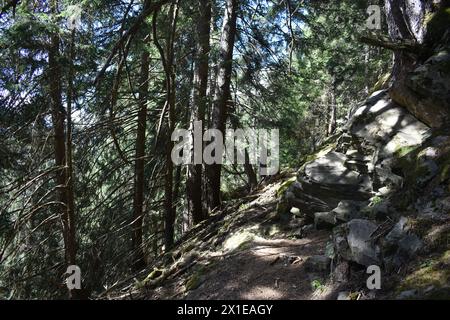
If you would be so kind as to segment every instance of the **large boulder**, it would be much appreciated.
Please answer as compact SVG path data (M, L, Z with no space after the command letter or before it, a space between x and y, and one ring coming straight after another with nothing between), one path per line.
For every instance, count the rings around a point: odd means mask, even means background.
M442 50L413 71L405 80L396 82L390 91L390 95L395 102L409 110L415 117L433 128L441 128L444 124L448 124L450 117L450 54L448 50Z
M392 155L398 150L403 147L413 146L422 144L429 136L430 129L423 123L419 121L405 109L393 103L387 94L380 96L381 92L378 96L379 100L374 105L367 104L359 108L356 112L350 129L352 134L362 140L375 145L380 145L380 156L387 157Z
M380 265L379 249L372 239L374 233L378 227L375 223L368 220L359 219L355 219L334 229L333 234L333 239L336 253L346 260L355 262L361 265L367 266L374 265Z
M329 212L336 208L342 200L348 200L365 201L372 197L372 184L369 175L353 170L346 165L351 158L342 153L331 151L316 159L305 164L297 177L297 181L291 185L286 193L285 197L290 206L300 209L301 213L313 218L316 212Z

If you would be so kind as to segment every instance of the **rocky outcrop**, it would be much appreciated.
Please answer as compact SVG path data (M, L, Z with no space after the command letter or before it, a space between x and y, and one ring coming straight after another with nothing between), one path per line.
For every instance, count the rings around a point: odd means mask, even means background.
M364 266L377 265L389 272L397 272L409 261L429 248L426 231L429 226L450 221L450 202L444 199L450 199L450 136L434 134L432 130L441 119L431 110L430 122L420 109L404 108L392 99L388 90L376 92L363 104L354 110L349 120L338 135L329 139L323 149L302 166L298 173L297 180L288 187L281 202L280 210L295 212L297 217L310 219L316 229L332 229L331 253L327 255L333 258L334 274L339 274L339 282L348 275L348 263ZM309 269L322 271L327 263L325 258L315 258L308 262ZM434 104L438 105L438 100L448 98L441 96L432 99ZM439 82L442 90L450 83ZM428 61L432 70L436 59ZM448 74L436 79L444 79ZM419 100L415 97L416 106Z
M449 49L443 49L429 59L422 65L416 68L405 80L396 82L390 91L390 94L393 100L410 111L416 117L428 125L433 128L441 128L444 124L448 124L450 120L450 53Z
M362 106L360 106L354 113L340 136L329 142L334 148L325 147L328 151L315 159L306 163L299 171L297 181L288 188L284 200L289 204L282 209L297 208L299 212L315 220L317 226L335 226L355 218L363 218L362 211L378 193L384 194L402 186L405 178L392 170L398 153L405 149L422 145L430 135L430 128L415 118L405 109L395 104L390 98L387 91L375 92Z

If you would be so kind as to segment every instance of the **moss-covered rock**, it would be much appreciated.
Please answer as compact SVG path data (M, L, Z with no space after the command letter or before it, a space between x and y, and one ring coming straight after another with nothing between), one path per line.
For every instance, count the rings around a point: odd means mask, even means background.
M448 287L450 280L450 249L442 254L431 258L425 261L415 270L405 277L401 282L398 288L399 292L414 289L423 292L431 287L436 288L443 288Z
M282 183L278 189L276 193L277 197L282 197L284 194L292 184L296 181L296 177L294 176L287 180Z

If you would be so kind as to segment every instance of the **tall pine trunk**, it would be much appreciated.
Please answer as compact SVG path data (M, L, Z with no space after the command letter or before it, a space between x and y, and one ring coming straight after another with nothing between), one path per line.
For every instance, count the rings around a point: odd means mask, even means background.
M192 106L190 124L190 133L194 135L194 123L200 121L202 122L200 135L203 137L207 96L209 65L210 37L211 4L211 0L198 0L198 5L199 11L198 22L196 28L197 45L196 62L195 60L192 100ZM206 214L203 209L202 198L202 164L188 165L187 194L189 205L194 225L206 219ZM198 155L202 153L203 147L199 150L194 150L194 154Z
M60 43L59 34L55 32L50 35L50 44L48 52L48 62L49 92L52 115L52 121L54 133L54 154L55 164L58 169L56 173L57 191L62 213L63 236L65 248L65 261L67 266L76 264L76 246L74 212L74 197L72 184L71 129L71 114L72 92L73 90L72 83L69 83L68 110L64 110L62 99L62 72L60 50ZM58 0L52 0L50 4L51 13L55 18L58 14ZM69 292L70 298L76 298L76 291ZM66 137L65 126L66 115L67 117L67 131L68 135ZM73 75L69 75L69 81L72 81ZM70 53L73 57L73 46ZM69 73L73 72L72 66L70 68Z
M166 44L166 49L165 53L158 41L156 29L156 24L157 12L155 12L153 23L153 28L154 42L157 47L163 62L165 72L166 98L166 103L168 114L168 141L165 147L165 166L166 164L164 195L164 215L165 227L164 231L165 245L166 252L172 248L174 241L175 231L176 209L174 205L174 201L173 175L174 167L171 156L173 145L171 139L171 135L175 127L176 85L176 77L174 69L174 45L176 34L176 30L179 8L177 1L171 5L169 12L170 29L168 38Z
M141 65L139 85L139 107L137 123L137 132L135 146L135 163L134 186L133 214L132 235L133 265L135 270L139 270L145 267L145 256L143 248L143 219L144 209L143 211L145 178L144 172L145 162L145 146L147 111L147 103L149 84L148 86L149 72L149 63L150 55L146 48L144 48L141 57ZM148 36L148 32L143 33L144 42ZM149 5L150 1L146 1L144 5L147 9ZM147 32L147 25L145 24L145 29Z
M222 31L220 42L220 58L217 75L212 113L212 128L221 131L224 135L227 117L227 101L230 94L230 89L232 70L233 54L236 32L236 25L238 4L238 0L226 0ZM214 164L207 167L208 175L208 180L210 192L209 207L213 210L221 205L221 195L220 191L221 183L221 164Z

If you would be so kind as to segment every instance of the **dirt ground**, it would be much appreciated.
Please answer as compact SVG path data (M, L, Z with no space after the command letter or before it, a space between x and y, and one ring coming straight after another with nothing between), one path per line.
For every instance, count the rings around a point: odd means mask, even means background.
M192 249L183 252L181 256L187 256L194 251L199 253L192 267L174 277L168 277L163 284L155 288L144 287L138 290L123 290L119 299L184 299L201 300L222 299L226 300L285 299L289 300L306 299L336 299L339 289L328 280L330 275L310 273L305 270L305 260L314 255L323 255L327 244L330 239L330 231L321 231L311 230L300 239L293 236L293 230L298 230L299 226L290 222L280 229L279 222L270 222L270 217L276 209L277 198L276 194L283 180L267 185L252 201L247 203L235 212L227 214L226 218L214 224L210 222L207 226L201 226L202 233L193 233L193 238L185 240L184 247L193 242ZM271 229L277 229L272 234Z
M203 300L214 299L243 299L247 300L268 299L309 299L322 297L311 287L312 278L304 271L304 263L309 256L323 253L328 237L327 232L319 232L306 239L296 240L268 240L252 242L249 249L244 250L233 256L220 262L220 267L214 269L206 275L204 281L198 289L189 292L184 298L188 299L199 299Z

